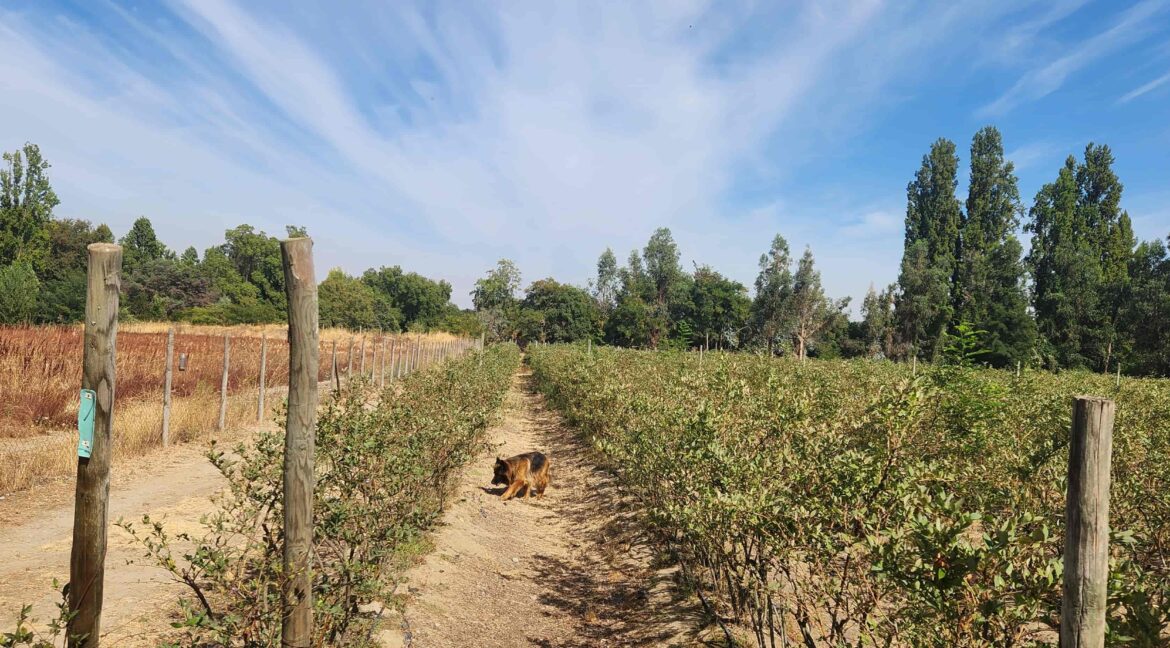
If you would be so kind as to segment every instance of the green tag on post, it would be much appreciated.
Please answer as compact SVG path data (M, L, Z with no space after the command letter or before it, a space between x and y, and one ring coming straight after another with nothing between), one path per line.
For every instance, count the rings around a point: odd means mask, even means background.
M93 390L84 389L80 390L80 402L78 414L78 424L79 436L78 457L83 458L90 458L93 447L94 425L94 419L96 403L96 394Z

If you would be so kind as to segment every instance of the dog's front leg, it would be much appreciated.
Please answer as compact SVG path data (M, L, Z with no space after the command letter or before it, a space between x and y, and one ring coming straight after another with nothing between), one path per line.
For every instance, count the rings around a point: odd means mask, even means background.
M520 488L524 485L524 481L513 481L501 495L501 500L508 500L512 498Z

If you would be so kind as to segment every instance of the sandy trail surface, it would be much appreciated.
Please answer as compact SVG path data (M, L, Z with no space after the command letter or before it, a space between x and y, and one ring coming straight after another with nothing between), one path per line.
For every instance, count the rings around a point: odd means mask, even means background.
M168 630L175 603L183 587L173 582L166 572L152 564L124 530L113 525L120 518L137 523L145 513L156 519L165 519L169 533L189 532L201 536L199 517L213 509L210 497L226 483L204 455L206 444L182 444L166 450L158 449L133 459L130 466L113 465L112 470L103 611L101 629L103 646L155 645L161 633ZM33 604L33 616L43 622L54 616L62 595L51 586L54 578L63 584L68 581L73 522L74 487L72 481L59 481L6 496L0 503L0 551L0 632L12 631L22 604Z
M431 538L434 549L406 572L397 593L404 612L387 611L376 635L383 645L395 648L514 647L572 648L634 646L703 646L696 632L702 620L696 600L680 591L675 568L662 566L640 530L636 509L609 475L595 466L590 451L532 389L531 375L525 370L514 376L502 420L488 435L494 447L465 469L440 527ZM168 532L202 535L199 518L213 509L211 497L226 484L204 455L205 443L154 450L112 471L109 533L102 626L102 646L152 646L170 631L178 596L185 588L142 556L143 552L114 522L121 518L138 523L144 514L166 521ZM68 579L73 513L73 482L60 481L0 498L0 632L11 631L22 604L33 604L35 617L43 621L53 617L61 594L51 587L54 578L63 583ZM507 456L537 449L550 456L553 482L543 499L499 500L501 488L490 485L494 455Z
M444 648L464 646L572 648L634 646L702 646L695 632L701 621L695 598L681 594L674 568L658 566L656 556L639 531L636 512L609 475L596 467L587 448L533 390L531 374L524 370L516 376L506 401L503 421L489 434L496 451L487 453L466 470L440 530L433 536L434 550L408 572L399 590L405 601L404 614L388 615L380 638L385 646L418 648ZM508 456L537 449L550 456L553 482L543 499L517 499L502 503L497 495L503 490L490 484L495 455Z

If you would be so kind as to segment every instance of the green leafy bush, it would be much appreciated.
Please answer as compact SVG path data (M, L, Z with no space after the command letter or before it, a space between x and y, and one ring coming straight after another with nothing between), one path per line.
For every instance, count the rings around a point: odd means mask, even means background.
M375 617L366 611L369 603L388 600L396 579L390 562L441 516L453 476L481 450L485 432L497 413L520 355L515 345L499 345L467 356L406 377L378 395L369 383L356 381L325 400L319 413L316 436L313 573L314 630L313 645L364 645ZM190 595L182 597L181 645L280 646L283 536L282 487L283 431L270 431L228 452L213 449L209 458L228 480L228 489L220 496L218 510L203 520L208 532L199 539L180 533L172 539L163 522L144 517L141 524L119 523L143 545L147 555L189 587ZM195 547L176 556L175 539Z
M1170 386L1165 380L1123 380L1118 388L1108 376L1069 372L1056 374L975 369L964 361L961 337L955 363L918 367L866 361L793 361L736 354L683 354L552 346L529 349L539 389L600 449L629 490L643 502L656 534L674 553L717 617L737 623L761 646L1019 646L1055 644L1059 619L1068 434L1073 394L1093 393L1117 399L1118 411L1114 435L1109 646L1164 646L1170 633Z

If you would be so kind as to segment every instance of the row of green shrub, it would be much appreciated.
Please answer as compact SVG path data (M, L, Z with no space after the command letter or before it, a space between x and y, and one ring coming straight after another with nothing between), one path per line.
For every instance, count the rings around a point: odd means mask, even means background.
M1064 496L1072 395L1090 393L1116 398L1119 407L1114 437L1111 580L1109 586L1109 645L1164 646L1170 633L1170 383L1164 380L1123 380L1115 387L1112 377L1073 372L1057 374L974 369L958 354L952 365L918 367L866 361L793 361L744 355L663 353L541 345L528 350L539 388L601 450L628 489L641 500L658 538L678 556L686 574L730 632L760 646L1022 646L1055 644L1061 597Z

